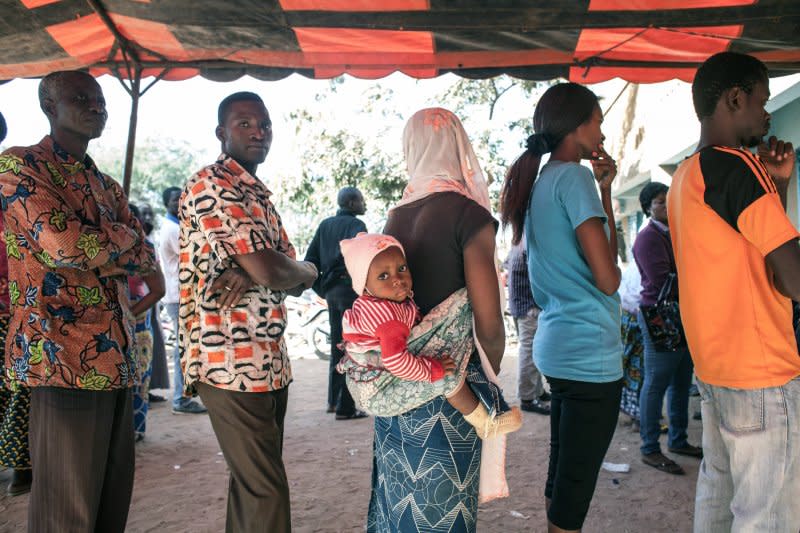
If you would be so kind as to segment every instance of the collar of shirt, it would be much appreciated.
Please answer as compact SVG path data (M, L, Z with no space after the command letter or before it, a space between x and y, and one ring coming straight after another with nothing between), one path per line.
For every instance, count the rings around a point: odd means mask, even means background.
M266 184L248 172L243 166L230 156L224 152L220 154L217 160L217 164L224 166L241 180L250 185L260 185L265 189L267 197L270 197L272 194Z
M64 167L68 174L73 174L76 172L83 172L88 173L94 176L102 183L105 189L107 186L106 177L100 172L92 158L87 153L82 161L78 161L54 140L50 135L46 135L40 142L39 145L51 150L57 157L58 163Z
M46 135L39 144L42 146L51 149L63 162L69 165L79 165L79 169L83 168L97 172L96 165L90 156L86 154L83 161L78 161L54 140L50 135Z
M359 297L369 302L394 304L399 306L406 307L410 306L416 309L418 309L417 305L412 298L407 298L401 302L397 302L393 300L383 298L379 298L367 293L365 289L365 293Z
M669 233L669 227L661 222L655 219L651 218L651 222L656 228L665 233Z
M341 208L336 212L336 216L350 216L355 218L357 215L353 212L349 210L342 208Z
M165 218L168 220L173 222L177 224L180 224L179 218L175 216L168 212L167 213Z

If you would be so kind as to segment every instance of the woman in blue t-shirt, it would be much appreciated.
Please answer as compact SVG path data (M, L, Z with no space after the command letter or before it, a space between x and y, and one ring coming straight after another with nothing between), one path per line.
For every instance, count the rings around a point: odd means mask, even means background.
M620 271L616 264L617 244L611 196L611 184L616 174L615 163L603 148L602 115L595 93L577 83L562 83L547 89L536 106L533 119L535 134L528 137L526 150L508 171L501 195L501 219L504 225L512 225L514 244L526 235L529 272L535 300L542 307L537 334L534 338L534 358L537 366L546 377L551 389L551 443L549 469L545 492L549 532L579 531L588 511L600 467L616 427L621 394L622 370L619 297ZM541 159L546 152L551 154L548 162L539 170ZM590 160L594 172L579 163L585 159Z

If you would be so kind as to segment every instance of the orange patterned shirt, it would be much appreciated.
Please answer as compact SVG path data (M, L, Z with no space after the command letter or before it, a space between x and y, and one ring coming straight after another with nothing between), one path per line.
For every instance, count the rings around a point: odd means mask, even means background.
M6 342L6 378L12 389L18 385L107 390L129 387L135 383L136 363L132 348L134 323L127 294L127 275L151 273L155 263L154 249L145 241L141 226L132 215L122 188L112 179L100 172L88 156L82 161L75 160L47 135L38 145L12 148L0 155L0 195L5 226L4 236L7 252L11 314Z
M188 392L197 381L228 390L244 392L264 392L285 388L292 380L291 368L283 336L287 319L284 303L286 293L259 286L252 287L236 305L226 310L220 310L217 300L218 294L210 294L209 289L215 279L234 263L233 256L270 248L295 259L295 251L283 227L281 219L269 198L271 194L267 187L226 154L221 154L216 163L204 168L189 179L180 200L180 284L179 341L182 367Z

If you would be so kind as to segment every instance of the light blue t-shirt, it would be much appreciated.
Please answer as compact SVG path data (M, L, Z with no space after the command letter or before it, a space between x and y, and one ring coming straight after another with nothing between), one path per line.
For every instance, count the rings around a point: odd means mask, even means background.
M586 382L610 382L622 378L621 312L619 295L607 296L595 286L592 274L574 230L583 222L594 217L601 218L608 235L607 218L598 195L593 174L588 168L573 162L550 161L542 168L533 188L525 223L529 273L535 301L542 309L534 342L534 359L539 370L546 376Z

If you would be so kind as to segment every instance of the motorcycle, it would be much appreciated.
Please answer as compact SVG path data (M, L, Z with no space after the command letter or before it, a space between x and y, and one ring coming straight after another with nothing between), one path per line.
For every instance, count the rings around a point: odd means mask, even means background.
M310 290L306 290L300 297L287 297L286 304L289 315L289 325L287 329L287 334L300 339L308 348L313 349L316 356L323 360L330 360L330 331L327 302Z

